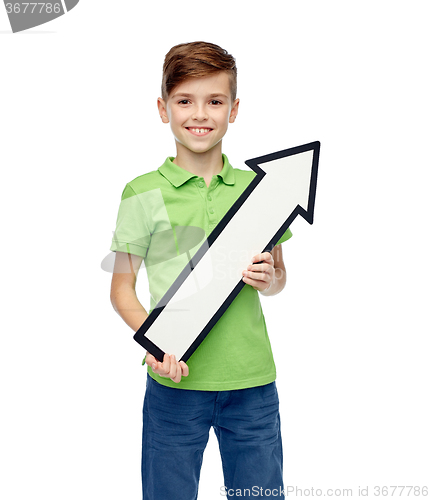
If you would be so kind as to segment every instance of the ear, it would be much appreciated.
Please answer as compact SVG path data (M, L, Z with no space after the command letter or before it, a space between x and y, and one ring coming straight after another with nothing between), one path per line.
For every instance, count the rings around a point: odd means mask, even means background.
M164 124L165 123L169 123L169 120L167 114L167 109L165 101L161 98L158 98L157 100L157 104L160 116Z
M239 101L239 99L235 99L235 100L233 103L229 118L229 123L233 123L235 120L238 113Z

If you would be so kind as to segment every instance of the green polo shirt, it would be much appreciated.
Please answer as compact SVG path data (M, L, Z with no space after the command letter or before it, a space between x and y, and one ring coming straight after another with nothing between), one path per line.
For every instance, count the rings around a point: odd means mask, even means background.
M223 154L223 170L213 177L208 188L203 178L189 172L173 163L173 157L168 157L159 169L137 177L126 185L123 191L111 251L127 252L142 257L148 274L151 312L204 241L255 176L253 171L232 168L227 158ZM148 366L149 375L163 385L178 388L198 390L230 390L247 388L271 383L276 377L275 366L258 292L246 284L222 316L187 362L190 374L177 384L169 379L155 375ZM277 243L282 243L292 236L289 228ZM180 239L183 234L189 237Z

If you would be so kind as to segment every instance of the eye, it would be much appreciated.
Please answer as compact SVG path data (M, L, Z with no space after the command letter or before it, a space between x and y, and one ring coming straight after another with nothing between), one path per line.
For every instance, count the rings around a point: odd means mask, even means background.
M211 101L210 100L211 104L215 105L219 105L223 103L222 102L218 100L214 100L216 99L212 100Z
M189 100L188 99L185 99L181 100L177 103L180 104L188 104L189 102Z

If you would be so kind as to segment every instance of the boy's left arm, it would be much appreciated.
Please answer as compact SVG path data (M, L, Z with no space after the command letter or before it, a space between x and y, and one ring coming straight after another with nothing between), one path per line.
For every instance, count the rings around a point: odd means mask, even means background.
M261 293L266 296L274 295L280 292L284 287L286 283L286 272L282 254L282 246L280 244L275 246L272 252L264 252L253 257L252 264L248 266L247 270L243 270L243 281L252 286Z

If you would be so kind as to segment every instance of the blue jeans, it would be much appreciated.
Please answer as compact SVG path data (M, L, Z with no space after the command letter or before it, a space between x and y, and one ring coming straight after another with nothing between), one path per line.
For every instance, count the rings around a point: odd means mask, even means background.
M208 441L210 429L213 425L220 449L225 485L221 485L219 490L214 492L213 498L255 498L280 497L283 490L282 466L283 467L278 395L275 383L247 389L227 391L208 391L186 390L164 386L155 381L148 374L143 410L142 468L143 500L197 500L198 485L204 450Z

